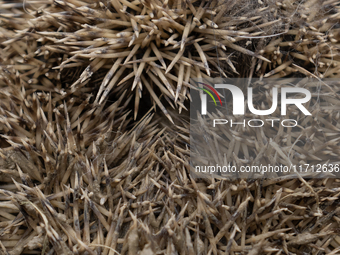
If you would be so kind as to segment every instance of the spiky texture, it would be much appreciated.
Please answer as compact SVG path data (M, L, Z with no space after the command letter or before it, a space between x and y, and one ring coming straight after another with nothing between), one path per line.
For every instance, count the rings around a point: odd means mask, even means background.
M151 100L170 118L164 105L166 101L174 107L185 108L184 104L189 92L190 78L233 75L240 73L252 76L257 71L259 76L270 76L280 72L281 76L297 71L305 73L303 68L311 64L316 66L315 72L326 77L331 76L338 71L331 68L337 61L335 45L338 39L335 33L329 31L337 21L335 1L323 4L317 0L314 6L311 2L303 3L262 1L168 1L164 2L153 0L131 2L119 0L105 2L79 1L25 1L24 4L3 3L1 38L2 45L1 58L9 70L17 70L24 84L43 85L51 89L55 86L66 91L60 95L60 99L86 87L97 87L93 94L95 104L102 105L118 86L121 91L128 90L135 95L134 117L137 117L140 99L144 91L151 95ZM67 75L74 73L77 68L76 75L72 74L74 79L67 79ZM13 7L17 7L16 12L11 12ZM294 64L303 66L297 68ZM251 61L246 56L252 57ZM161 94L163 99L159 100Z
M189 170L189 126L184 114L179 115L168 108L168 104L181 109L185 107L191 78L226 75L259 76L284 76L299 73L313 76L338 77L337 23L339 19L337 1L163 1L89 1L76 0L40 1L0 1L0 105L1 154L0 169L0 251L13 255L33 252L55 254L115 254L116 250L121 254L211 254L227 253L262 254L317 253L321 251L336 254L340 243L338 232L340 212L337 208L340 182L336 179L317 180L277 179L249 182L238 180L233 183L212 179L193 179ZM170 125L162 114L152 113L156 104L175 125ZM139 111L138 122L134 122Z

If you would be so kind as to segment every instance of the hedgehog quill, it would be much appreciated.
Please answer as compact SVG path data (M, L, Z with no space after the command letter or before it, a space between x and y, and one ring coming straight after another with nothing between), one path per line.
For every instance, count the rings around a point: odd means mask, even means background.
M0 253L15 255L24 254L138 254L142 255L177 254L338 254L340 245L339 230L340 215L339 204L340 180L332 178L285 178L276 176L262 180L231 180L219 178L194 178L190 170L190 143L188 107L192 78L227 77L286 77L290 76L339 77L338 23L340 19L338 1L294 0L264 1L128 0L94 1L87 0L9 1L1 0L0 8ZM336 83L329 86L310 84L312 88L319 91L322 100L317 117L304 120L314 122L312 127L298 132L294 130L284 137L277 130L255 131L252 140L243 139L243 131L236 129L226 135L234 139L233 143L218 148L212 138L207 145L216 158L224 154L236 166L248 161L283 161L292 156L294 162L306 160L319 161L339 157L339 88ZM267 102L271 97L267 87L260 87L262 93L256 95L257 100ZM305 142L298 151L295 145L297 140ZM269 139L269 135L277 135L274 141ZM207 120L201 119L202 128ZM326 100L334 105L325 105Z

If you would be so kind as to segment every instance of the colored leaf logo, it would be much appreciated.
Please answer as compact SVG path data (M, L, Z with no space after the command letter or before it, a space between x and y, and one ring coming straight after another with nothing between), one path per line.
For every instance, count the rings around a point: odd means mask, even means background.
M209 85L204 83L198 82L199 83L209 88L217 97L218 98L221 105L222 107L222 102L220 98L220 97L217 92L213 87ZM216 106L217 106L216 100L215 99L211 93L206 89L202 88L198 88L206 92L213 100Z

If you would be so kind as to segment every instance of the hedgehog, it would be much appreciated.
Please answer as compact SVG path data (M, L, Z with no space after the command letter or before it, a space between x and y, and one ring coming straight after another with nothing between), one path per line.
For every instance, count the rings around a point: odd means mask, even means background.
M337 178L298 178L242 179L230 180L225 178L194 176L190 162L190 90L198 90L199 86L191 80L230 77L256 78L312 77L316 79L338 77L338 32L339 10L338 1L246 0L109 0L90 1L86 0L10 1L0 0L0 227L0 252L6 254L144 254L312 254L320 252L336 254L340 246L338 198L340 182ZM322 99L318 117L311 120L313 127L300 134L295 131L269 142L275 149L259 160L275 159L291 153L300 160L316 160L315 150L323 160L338 157L339 106L338 87L335 83L315 90L322 96L313 98L315 104ZM227 144L227 149L231 148L235 165L259 158L248 158L245 151L257 155L266 146L260 136L253 135L256 142L243 140L242 131L232 130L237 144ZM256 100L265 101L269 96L268 87L262 86ZM302 151L291 149L296 138L306 141ZM271 130L262 139L280 132ZM217 144L209 143L213 152Z

